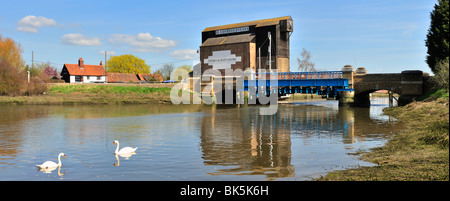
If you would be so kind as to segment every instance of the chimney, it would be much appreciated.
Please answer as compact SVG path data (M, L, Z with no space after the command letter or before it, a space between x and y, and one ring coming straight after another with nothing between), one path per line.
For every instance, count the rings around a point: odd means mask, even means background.
M100 61L100 65L103 65L102 62L103 61Z
M80 57L78 62L79 68L84 68L84 62L82 58L81 59Z

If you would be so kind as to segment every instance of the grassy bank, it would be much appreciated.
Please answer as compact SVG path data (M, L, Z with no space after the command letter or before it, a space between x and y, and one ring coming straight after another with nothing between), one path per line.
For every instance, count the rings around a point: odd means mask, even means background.
M362 155L361 159L377 164L379 166L369 167L362 167L354 169L332 172L317 180L336 180L393 181L397 180L404 181L431 181L440 180L449 181L449 107L448 92L440 90L430 95L422 101L414 102L402 107L387 108L383 110L385 114L393 116L406 125L406 129L399 133L393 134L385 146L373 149L371 152Z
M167 87L163 85L136 85L132 86L122 85L88 84L58 84L54 85L49 85L45 95L31 96L0 96L0 104L39 104L43 105L60 104L131 104L160 103L171 103L170 96L171 86Z
M159 94L157 95L164 94L170 94L171 88L164 87L162 88L143 87L135 86L119 86L97 85L57 85L50 88L48 92L51 94L71 94L75 93L82 94L89 94L104 95L113 94L128 95L132 94L136 95Z

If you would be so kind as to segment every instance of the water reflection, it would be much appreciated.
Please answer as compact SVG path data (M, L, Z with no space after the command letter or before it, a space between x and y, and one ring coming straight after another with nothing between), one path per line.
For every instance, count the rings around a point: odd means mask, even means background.
M117 162L112 165L116 167L119 166L120 166L120 161L119 156L125 158L125 160L129 160L131 156L135 155L137 153L134 152L130 153L126 153L114 154Z
M349 153L381 141L386 133L394 129L400 129L397 125L386 123L394 120L387 116L381 116L383 103L369 109L365 108L338 107L337 101L314 102L279 105L277 114L270 116L259 116L259 106L240 107L234 106L212 106L190 105L185 106L165 105L145 105L69 106L0 106L0 180L54 180L53 175L37 173L32 167L47 156L63 150L73 155L62 170L58 169L58 174L68 180L226 180L276 180L303 179L319 172L325 172L337 165L355 164L356 159L347 157ZM112 159L111 152L117 147L110 144L115 139L125 140L127 146L141 147L138 155L116 155ZM121 168L111 168L110 163Z
M388 128L380 128L376 120L370 118L370 111L366 108L337 107L337 102L327 101L315 103L321 106L313 106L302 103L284 105L278 108L278 112L272 116L259 116L259 107L248 107L223 110L212 108L209 115L205 115L202 120L201 135L201 146L205 165L221 167L213 172L209 172L210 175L263 175L269 180L285 177L295 177L295 167L292 163L292 148L298 144L292 144L292 137L300 138L305 145L316 142L316 138L339 140L344 144L351 144L384 136Z
M252 107L247 108L227 109L227 112L213 108L210 115L205 115L202 120L201 141L204 163L208 165L219 165L224 167L224 169L220 169L215 172L209 173L211 175L224 174L246 175L265 174L271 177L285 177L290 176L294 173L294 168L290 163L290 137L288 129L281 129L277 127L282 123L272 123L280 120L274 116L260 116L258 108ZM235 166L231 168L227 167Z
M36 170L44 173L49 174L53 171L57 169L58 169L57 172L58 176L63 176L65 173L65 169L62 174L61 172L61 166L56 166L58 167L43 168L39 168Z
M21 150L16 148L21 146L25 139L24 134L24 130L28 121L39 121L40 118L44 118L48 116L48 110L44 109L35 112L33 108L21 107L10 107L0 106L0 164L5 163L3 164L13 165L15 164L14 160L9 160L16 157L21 154Z

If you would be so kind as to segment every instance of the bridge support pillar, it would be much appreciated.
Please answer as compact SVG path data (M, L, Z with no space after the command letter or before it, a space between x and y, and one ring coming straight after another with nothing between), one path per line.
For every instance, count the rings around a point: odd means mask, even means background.
M408 104L414 101L419 97L421 96L415 95L400 95L400 97L398 99L398 106L403 106Z
M398 104L400 106L405 105L413 101L422 95L423 87L423 72L418 70L407 70L401 72L401 83L402 87L401 96L399 97Z
M340 91L338 95L339 105L354 105L355 100L354 97L355 96L354 91ZM345 65L342 69L342 76L344 79L348 79L348 87L349 89L353 89L353 83L354 69L352 65Z
M353 105L354 103L354 91L340 91L339 93L338 91L338 95L339 105Z
M362 107L370 107L370 93L368 92L362 92L364 93L359 93L354 96L354 102L353 106Z

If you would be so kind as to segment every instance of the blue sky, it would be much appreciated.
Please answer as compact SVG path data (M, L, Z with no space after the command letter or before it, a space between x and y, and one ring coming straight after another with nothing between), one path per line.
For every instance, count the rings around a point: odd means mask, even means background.
M426 53L425 40L430 21L429 15L438 0L379 0L349 1L327 0L317 1L309 0L267 1L263 0L245 1L195 1L138 1L90 0L68 1L64 0L52 1L2 1L0 9L0 34L4 37L9 37L22 45L25 62L31 65L31 52L34 51L35 62L49 62L60 70L64 63L77 63L78 58L82 57L86 64L97 64L104 59L104 50L110 55L132 54L143 59L151 66L153 71L161 67L165 63L172 63L176 66L198 62L199 56L196 52L201 44L201 32L206 27L285 16L291 16L294 21L294 30L290 42L291 71L297 71L297 60L303 47L310 51L317 70L340 70L346 63L357 67L364 66L369 73L398 73L403 70L421 70L425 72L431 72L425 62Z

